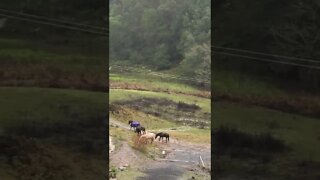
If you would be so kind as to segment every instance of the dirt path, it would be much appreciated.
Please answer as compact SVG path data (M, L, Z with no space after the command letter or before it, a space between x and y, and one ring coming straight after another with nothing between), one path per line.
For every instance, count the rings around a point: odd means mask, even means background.
M131 148L127 143L123 141L119 150L115 152L110 154L110 162L114 165L118 167L123 166L127 164L131 166L135 166L141 163L138 162L142 159L144 159L140 157L143 156L143 155L136 151Z
M109 153L112 153L114 151L115 147L115 145L113 144L111 136L109 136Z
M166 157L162 159L159 158L155 161L150 159L146 159L144 155L139 152L134 150L125 142L122 145L119 151L111 155L110 159L113 164L121 166L125 164L130 164L131 167L137 167L148 176L144 177L139 177L136 179L141 180L146 179L146 180L150 179L154 180L161 179L175 180L180 178L185 173L191 170L195 170L201 174L205 174L207 178L204 179L210 179L210 175L207 173L201 172L196 164L199 162L199 156L200 154L207 167L211 167L211 153L209 145L198 145L184 142L171 138L169 143L162 142L156 141L157 147L166 152ZM130 130L129 126L116 120L110 119L109 121L110 125L119 127L120 128ZM154 131L153 129L148 131Z

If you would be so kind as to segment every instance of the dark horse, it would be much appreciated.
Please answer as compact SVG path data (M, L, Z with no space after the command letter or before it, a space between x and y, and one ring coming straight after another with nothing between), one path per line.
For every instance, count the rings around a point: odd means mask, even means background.
M130 131L132 127L133 129L134 127L134 129L139 126L140 126L140 123L137 121L128 120L130 121L128 122L130 126Z
M162 140L164 136L166 138L166 142L170 141L169 140L169 134L168 133L160 132L161 133L157 133L155 137L156 140L159 135L159 142L161 138Z
M140 136L141 135L141 131L144 133L142 134L146 134L145 128L141 126L137 126L139 127L136 127L135 132Z

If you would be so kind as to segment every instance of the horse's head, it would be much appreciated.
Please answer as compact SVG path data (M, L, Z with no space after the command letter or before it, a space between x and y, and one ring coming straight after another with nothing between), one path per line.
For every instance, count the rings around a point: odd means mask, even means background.
M156 139L159 135L160 137L160 133L156 133L155 138Z
M130 124L134 121L130 120L129 119L128 124Z

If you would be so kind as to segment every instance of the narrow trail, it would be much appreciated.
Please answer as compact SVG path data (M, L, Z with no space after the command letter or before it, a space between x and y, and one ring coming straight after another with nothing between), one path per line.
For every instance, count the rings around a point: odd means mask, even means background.
M141 177L137 178L138 180L151 179L155 180L159 179L163 179L174 180L179 179L184 173L193 169L200 169L197 165L199 162L199 155L201 155L204 162L207 167L211 167L211 153L209 145L205 147L203 146L176 140L177 139L171 138L169 143L161 142L157 140L154 141L158 148L165 150L166 154L166 158L161 158L154 160L150 160L142 162L144 158L137 158L143 156L141 153L133 150L125 141L119 151L111 156L111 162L122 165L126 163L130 164L134 163L134 166L137 167L145 173L148 177ZM112 119L108 119L111 126L116 126L123 129L130 130L129 125ZM207 179L210 179L210 175L208 175ZM132 155L131 157L127 158L128 155ZM148 130L151 131L159 131L157 130ZM204 173L198 172L202 174Z
M109 136L109 153L113 152L115 148L115 145L113 144L111 136Z

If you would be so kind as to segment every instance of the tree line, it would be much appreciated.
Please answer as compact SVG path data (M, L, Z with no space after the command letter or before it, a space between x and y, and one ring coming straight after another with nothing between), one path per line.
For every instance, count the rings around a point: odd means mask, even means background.
M214 68L221 69L236 70L257 76L264 75L275 78L282 84L290 84L290 87L299 87L309 91L317 91L320 87L320 30L320 24L318 23L320 19L320 2L313 0L294 0L290 1L282 0L267 0L263 1L245 0L241 1L233 0L215 0L212 5L213 21L213 45L227 47L251 50L271 54L276 54L293 57L308 59L312 59L314 61L301 61L294 59L275 57L271 58L278 61L300 64L311 67L305 67L269 62L260 62L241 57L233 57L226 55L214 55ZM267 59L271 59L268 55Z
M211 56L210 52L211 30L211 24L210 17L211 15L210 0L117 0L113 0L108 3L110 3L109 23L110 33L110 61L123 61L135 64L146 65L157 70L163 70L174 69L178 72L190 77L194 77L203 80L210 80L210 72Z

